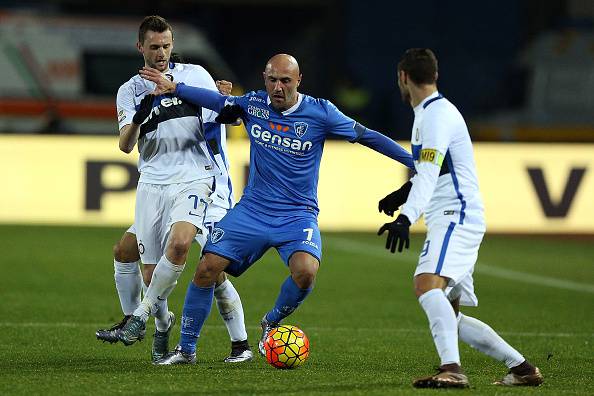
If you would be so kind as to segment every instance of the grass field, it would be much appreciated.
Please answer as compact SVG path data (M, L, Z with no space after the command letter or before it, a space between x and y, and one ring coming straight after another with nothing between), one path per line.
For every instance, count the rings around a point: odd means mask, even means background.
M431 373L438 360L424 315L412 293L411 277L422 241L420 236L413 238L410 253L391 255L383 250L384 240L370 234L324 233L324 259L313 294L285 323L299 325L311 340L311 357L301 369L287 371L274 369L260 358L248 364L228 365L221 362L229 350L229 338L215 307L206 323L199 345L197 366L154 367L149 362L151 337L130 347L98 343L94 336L95 329L119 320L121 315L114 287L111 247L125 229L34 226L0 226L1 265L0 286L0 394L213 394L354 394L367 395L452 393L457 391L414 390L410 384L414 377ZM466 394L594 394L594 243L587 241L491 236L487 235L480 253L474 281L481 306L464 311L487 322L542 370L546 382L538 389L499 389L489 384L506 372L505 366L461 344L461 358L472 387ZM242 297L250 341L254 351L259 333L259 319L272 305L287 271L273 250L241 278L232 280ZM199 252L193 249L190 262L170 300L170 308L180 315L185 292ZM154 331L151 319L147 334ZM173 344L180 335L176 327Z

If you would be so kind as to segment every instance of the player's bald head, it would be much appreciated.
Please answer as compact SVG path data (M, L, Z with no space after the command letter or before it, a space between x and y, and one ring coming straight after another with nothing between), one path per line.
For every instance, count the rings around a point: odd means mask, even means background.
M269 73L273 71L281 72L284 74L290 74L294 76L299 76L300 74L299 66L297 60L293 56L286 54L276 54L267 61L264 72Z
M276 109L282 111L286 110L296 103L298 99L298 94L297 89L300 85L301 77L299 66L296 60L293 56L286 54L278 54L270 58L266 64L263 74L266 90L269 96L272 106Z

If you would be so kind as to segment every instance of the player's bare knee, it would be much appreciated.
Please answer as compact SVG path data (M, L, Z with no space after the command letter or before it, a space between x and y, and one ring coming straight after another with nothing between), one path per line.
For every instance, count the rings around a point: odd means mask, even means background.
M316 275L316 272L310 271L302 271L300 272L296 272L292 273L292 277L295 283L298 287L302 289L306 289L312 287L314 283Z
M314 258L310 259L305 256L302 256L307 259L303 261L293 261L290 266L292 278L299 288L303 289L312 287L315 281L316 276L319 266L318 262Z
M121 243L117 243L113 248L113 255L115 260L122 263L130 263L138 261L139 257L137 248L132 250L127 247Z
M133 233L126 232L118 242L117 244L113 246L113 255L115 260L122 263L131 263L140 260L136 237Z
M184 238L179 238L175 237L171 238L168 244L167 253L168 258L173 262L176 263L180 261L183 263L191 246L192 241Z
M208 287L216 284L217 279L219 274L216 267L211 263L207 262L201 262L196 271L194 277L194 284L201 287Z

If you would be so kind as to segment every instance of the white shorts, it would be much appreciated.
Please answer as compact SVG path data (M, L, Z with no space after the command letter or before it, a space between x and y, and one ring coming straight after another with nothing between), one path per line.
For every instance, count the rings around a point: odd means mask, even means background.
M451 301L460 296L460 305L471 306L478 306L478 300L475 294L472 276L477 259L479 249L485 230L484 225L464 224L452 223L446 224L436 224L428 226L428 231L414 276L424 273L436 274L449 279L446 293Z
M228 209L217 205L214 203L208 206L204 223L204 227L208 233L197 233L195 239L200 246L204 247L208 235L220 220L225 216L228 211ZM135 224L132 224L127 230L126 232L136 235L136 229Z
M204 226L208 205L212 202L210 198L211 193L212 179L208 178L185 183L163 185L159 184L138 183L135 212L135 221L136 235L141 261L146 264L156 264L164 252L168 235L172 225L183 220L192 224L198 229L198 234L206 234L207 231Z

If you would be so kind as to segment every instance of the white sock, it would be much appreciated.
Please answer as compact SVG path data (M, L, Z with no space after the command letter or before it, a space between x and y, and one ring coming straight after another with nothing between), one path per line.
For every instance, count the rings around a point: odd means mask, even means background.
M244 313L240 297L233 285L227 278L222 284L215 288L214 295L219 312L224 321L228 331L231 341L242 341L247 340L247 334L244 321Z
M458 316L458 325L459 337L462 341L481 352L497 360L505 363L508 368L516 367L526 360L517 350L512 347L503 339L488 325L475 318L464 315L460 312Z
M156 307L155 312L151 312L155 318L155 324L158 331L163 332L167 330L169 323L169 313L167 299L163 300L159 300L155 303ZM143 296L146 295L148 288L143 281L142 283L142 288ZM171 292L167 293L165 294L170 294Z
M142 283L143 283L138 261L130 263L125 263L119 262L114 259L114 276L116 289L119 297L121 307L124 315L131 315L140 303L140 296Z
M165 300L171 292L183 270L186 265L176 265L170 262L165 255L162 256L154 270L150 284L144 297L138 308L134 311L134 315L139 317L146 322L151 311L157 312L158 308L155 304L160 300Z
M458 344L458 331L457 320L453 309L450 303L441 289L433 289L420 296L418 300L425 312L429 321L430 328L436 348L441 360L441 365L456 363L460 364Z
M153 306L152 314L155 318L155 325L157 330L161 332L165 332L168 328L169 324L169 319L168 298L163 300L157 300ZM162 294L169 296L176 285L177 281L171 287Z

